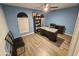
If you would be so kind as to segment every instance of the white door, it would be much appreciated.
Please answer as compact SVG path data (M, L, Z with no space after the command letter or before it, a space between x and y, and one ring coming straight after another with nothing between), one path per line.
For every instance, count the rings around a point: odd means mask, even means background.
M6 21L5 15L3 11L1 4L0 6L0 56L5 56L7 53L5 47L6 49L6 45L5 38L6 36L9 31Z

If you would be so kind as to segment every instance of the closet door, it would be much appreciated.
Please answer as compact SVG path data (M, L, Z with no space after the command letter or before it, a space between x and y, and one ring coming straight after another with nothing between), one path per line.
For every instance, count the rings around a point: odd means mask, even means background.
M4 56L9 53L7 51L8 49L6 47L6 43L5 38L9 30L7 24L4 11L3 10L1 4L0 7L0 56Z

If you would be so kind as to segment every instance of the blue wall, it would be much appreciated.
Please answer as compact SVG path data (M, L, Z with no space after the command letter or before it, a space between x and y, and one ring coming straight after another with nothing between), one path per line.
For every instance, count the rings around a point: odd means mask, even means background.
M6 5L2 5L4 10L5 16L6 16L9 29L11 30L15 38L16 38L24 34L28 34L29 33L34 32L33 24L32 13L33 12L43 13L41 11L35 10L24 8L12 6ZM27 33L20 34L18 26L17 18L17 14L20 12L24 12L28 15L29 23L29 32Z
M51 11L47 13L45 13L45 25L48 26L49 26L50 23L54 23L60 25L65 25L66 29L66 33L73 34L73 32L76 20L79 8L78 10L78 7L70 7L72 8L67 8L53 11ZM31 9L18 7L6 5L2 5L5 13L5 17L6 16L9 29L11 30L15 38L24 34L20 34L17 21L17 14L20 12L24 12L28 15L29 21L29 26L30 24L29 28L29 32L27 33L23 33L26 34L30 33L34 31L33 25L32 12L44 13L41 11Z
M50 23L54 23L58 25L64 25L66 27L66 31L65 32L69 34L73 34L74 29L76 20L78 13L78 9L79 11L78 7L70 7L72 8L67 8L53 11L48 12L45 16L45 23L47 27L48 25L49 27Z

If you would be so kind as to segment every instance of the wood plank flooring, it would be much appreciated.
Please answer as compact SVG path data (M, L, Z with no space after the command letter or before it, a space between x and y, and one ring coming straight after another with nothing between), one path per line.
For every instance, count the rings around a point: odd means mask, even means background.
M54 43L47 38L43 36L39 35L35 33L27 36L24 36L23 39L25 43L25 54L23 55L28 56L66 56L68 52L69 46L71 39L71 37L70 36L58 34L58 37L60 37L64 39L64 41L60 47L55 46Z

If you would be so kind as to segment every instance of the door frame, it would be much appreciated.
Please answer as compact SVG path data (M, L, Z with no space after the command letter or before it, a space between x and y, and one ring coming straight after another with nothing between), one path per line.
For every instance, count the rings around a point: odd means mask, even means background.
M79 12L77 18L77 19L74 30L72 38L70 45L68 56L76 56L78 53L78 51L79 47L78 49L79 41L79 26L78 28L79 24Z

